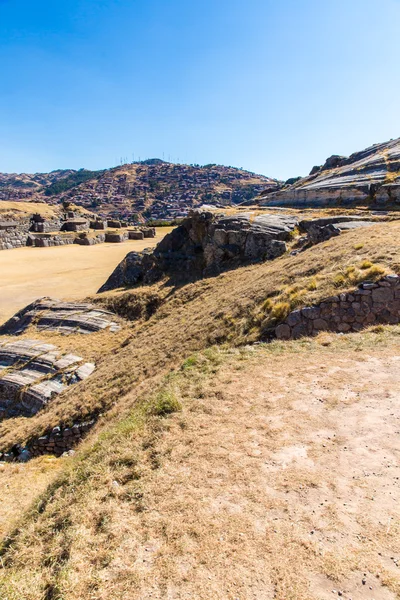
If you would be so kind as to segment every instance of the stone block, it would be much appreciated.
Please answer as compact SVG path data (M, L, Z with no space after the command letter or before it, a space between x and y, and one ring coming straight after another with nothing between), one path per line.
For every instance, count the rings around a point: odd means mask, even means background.
M290 313L287 318L286 321L289 326L293 327L301 322L301 310L297 310Z
M277 339L282 340L289 340L291 336L291 328L286 324L280 324L275 330L275 332Z
M296 325L292 330L292 338L294 339L298 339L308 334L307 330L304 324L301 323L301 324Z
M394 299L394 294L393 290L389 287L379 287L377 288L372 290L372 299L374 303L381 303L386 304Z
M328 328L328 323L324 319L318 318L313 321L313 328L318 331L323 330L327 330Z
M307 307L300 310L303 317L313 320L319 318L320 314L320 308L318 307Z

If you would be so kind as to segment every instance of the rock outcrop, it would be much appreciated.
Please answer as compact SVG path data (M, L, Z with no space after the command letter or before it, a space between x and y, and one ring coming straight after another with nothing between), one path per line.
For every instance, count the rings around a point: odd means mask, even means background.
M100 292L125 286L131 286L140 282L151 283L166 275L176 280L192 280L216 274L241 265L273 259L286 252L286 244L297 224L297 218L286 214L255 216L248 214L240 214L231 216L217 215L212 212L196 210L158 244L154 250L141 253L132 252L127 255L100 290Z
M360 152L356 152L349 157L333 156L329 158L323 166L313 168L309 176L301 179L292 185L275 192L262 194L260 198L260 204L267 206L318 206L341 205L357 203L376 205L395 204L400 202L400 138L372 146Z
M63 333L80 333L84 334L91 333L109 328L111 332L119 331L120 327L115 320L115 314L88 303L63 302L49 298L43 298L37 300L20 311L0 327L0 335L18 335L23 333L33 322L39 330L43 329L57 331Z
M306 233L307 237L303 241L303 249L305 249L312 245L314 245L328 240L339 235L344 231L371 226L376 222L363 220L363 217L340 215L337 216L326 217L309 220L303 220L299 222L299 228L300 232Z
M81 357L71 354L63 354L56 346L35 340L19 340L15 342L7 342L0 344L0 419L9 418L18 416L31 417L44 407L53 397L61 392L68 386L87 378L95 370L95 365L91 363L84 363Z

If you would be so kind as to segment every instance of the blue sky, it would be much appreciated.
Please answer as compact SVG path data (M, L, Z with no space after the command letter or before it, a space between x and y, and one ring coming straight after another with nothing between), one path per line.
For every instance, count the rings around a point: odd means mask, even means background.
M4 0L0 0L0 171L33 172L65 168L103 168L116 165L121 158L165 157L175 162L229 164L280 178L307 174L314 164L321 164L330 153L347 154L377 142L400 136L400 66L400 0L228 0Z

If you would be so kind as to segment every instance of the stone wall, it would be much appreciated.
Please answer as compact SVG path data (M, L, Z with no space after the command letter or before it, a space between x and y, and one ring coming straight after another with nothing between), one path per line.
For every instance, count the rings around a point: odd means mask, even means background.
M13 249L23 247L27 245L28 233L28 228L22 227L20 228L16 228L0 231L0 250Z
M244 265L274 259L285 253L287 249L286 242L291 239L298 222L298 217L284 214L256 215L244 213L227 216L208 211L194 210L182 223L163 238L151 252L130 252L117 267L99 291L101 292L125 286L132 286L138 283L153 283L167 275L175 282L189 281L218 274L218 273ZM155 231L140 227L145 238ZM120 239L110 240L105 241L121 241Z
M64 236L45 234L37 234L28 236L26 245L34 247L50 247L68 245L74 243L74 236Z
M327 298L317 305L307 307L291 312L285 320L275 328L275 334L278 339L285 340L315 335L322 331L343 332L341 333L358 331L373 324L397 324L400 320L400 277L396 275L390 275L377 282L363 282L356 290Z
M33 439L24 447L17 445L12 448L9 452L0 454L0 460L7 462L21 461L24 462L34 457L46 454L51 454L58 457L72 449L78 444L95 423L95 419L85 423L75 424L71 427L54 427L50 433Z
M37 438L33 440L28 444L27 448L32 456L37 456L45 454L54 454L58 456L71 449L78 443L93 426L95 422L94 420L91 421L74 425L70 428L54 427L52 431L48 434Z
M75 244L89 246L94 245L105 242L106 236L105 234L98 234L97 236L91 237L88 236L84 233L76 237L74 241Z
M44 220L44 219L40 221L36 221L32 220L32 223L30 227L30 232L41 233L49 233L59 231L61 227L61 221L56 219L50 220Z

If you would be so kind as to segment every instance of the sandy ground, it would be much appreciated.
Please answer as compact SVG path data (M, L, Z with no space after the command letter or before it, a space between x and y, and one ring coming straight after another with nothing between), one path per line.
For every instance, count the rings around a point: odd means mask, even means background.
M325 600L394 600L400 597L400 421L399 402L400 379L399 328L386 345L375 343L372 335L366 343L362 334L340 338L324 334L320 342L298 342L230 351L211 373L188 377L179 387L183 408L136 441L132 441L114 457L122 468L116 481L111 476L108 463L94 472L91 492L72 509L67 521L76 510L79 515L66 534L68 559L57 585L66 585L62 597L74 600L90 597L97 600ZM14 502L20 486L34 478L37 491L45 487L46 468L41 481L36 482L37 474L45 466L36 459L25 465L4 465L0 519L0 534L10 520L9 507L22 512L28 500L23 495ZM53 527L60 495L42 528ZM16 597L34 599L45 596L23 593ZM59 553L62 546L45 546Z
M172 228L158 228L156 238L136 241L132 240L121 244L101 244L90 247L75 245L47 248L24 248L0 252L0 323L11 317L14 313L39 297L48 296L61 299L81 299L90 294L95 293L117 265L129 251L138 251L157 244Z
M161 465L143 486L146 509L139 521L143 538L124 546L124 555L117 555L108 574L115 586L121 561L137 565L135 576L141 584L131 598L235 600L301 600L326 600L336 597L355 600L396 600L400 591L400 518L399 501L400 415L399 411L400 359L397 346L376 353L372 350L331 354L322 348L320 353L294 353L272 356L259 349L252 357L228 365L207 385L198 387L197 397L180 415L175 417L157 450ZM118 589L104 597L118 598Z

